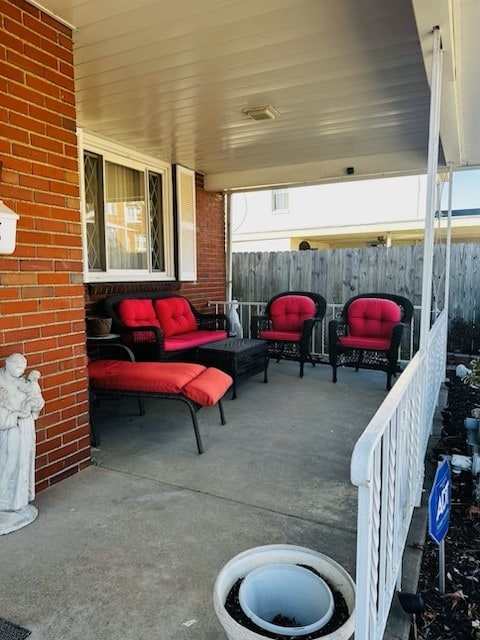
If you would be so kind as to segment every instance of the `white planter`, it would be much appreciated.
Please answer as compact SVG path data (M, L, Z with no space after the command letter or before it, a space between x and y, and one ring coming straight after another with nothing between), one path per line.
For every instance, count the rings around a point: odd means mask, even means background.
M355 587L353 580L343 567L327 556L318 552L303 547L291 545L268 545L253 548L245 551L231 559L221 570L215 583L213 596L215 612L226 633L229 640L261 640L265 638L263 634L250 630L235 621L225 609L225 602L232 587L240 578L244 578L252 571L265 565L272 564L305 565L312 567L328 582L332 589L340 592L345 599L350 615L346 622L335 631L323 636L323 640L347 640L353 635L354 629Z

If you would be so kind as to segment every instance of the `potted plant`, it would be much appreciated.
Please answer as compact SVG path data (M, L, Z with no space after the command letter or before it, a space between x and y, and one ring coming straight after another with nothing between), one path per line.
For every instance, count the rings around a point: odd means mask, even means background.
M221 570L216 580L213 595L215 612L226 633L229 640L263 640L267 638L278 638L305 637L305 628L311 628L305 621L315 625L317 620L311 622L312 618L323 619L317 636L313 634L308 637L321 637L325 640L346 640L351 637L354 631L355 585L347 571L331 558L321 553L300 546L276 544L257 547L244 551L230 560ZM306 613L310 620L296 619L297 615L300 619L304 614L291 609L291 596L283 590L288 589L289 579L285 580L282 587L276 578L270 581L260 581L255 587L261 591L255 597L248 600L246 610L256 609L253 616L240 605L241 612L234 603L243 585L260 571L263 576L265 568L275 570L279 567L290 571L292 567L304 568L313 572L327 584L332 593L334 603L332 617L324 623L323 618L329 618L327 611L329 596L325 595L325 606ZM344 616L340 621L335 616L335 609L344 608ZM265 620L265 607L270 610L271 620ZM259 626L256 616L262 618L266 625ZM324 596L318 593L316 599L321 600ZM281 610L284 605L289 610ZM277 604L270 605L275 599Z

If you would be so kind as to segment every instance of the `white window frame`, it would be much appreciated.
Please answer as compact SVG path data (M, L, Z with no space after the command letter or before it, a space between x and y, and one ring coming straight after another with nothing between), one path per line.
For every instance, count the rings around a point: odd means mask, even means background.
M282 188L280 189L276 189L272 190L271 194L272 202L272 214L290 213L289 200L289 190L286 188ZM287 207L275 208L277 194L282 196L286 196L287 202Z
M108 282L165 281L175 281L173 200L172 187L172 168L170 164L159 161L152 157L139 153L110 141L105 140L79 130L77 133L78 139L80 178L80 192L82 224L83 260L84 279L85 283ZM162 178L162 203L165 249L165 270L152 272L148 269L135 270L121 269L108 269L104 271L89 271L88 266L87 238L86 229L86 213L84 183L84 151L90 151L102 156L103 162L108 161L135 169L145 173L149 171L160 174ZM148 244L148 251L150 251L150 233L147 240ZM146 192L145 197L149 198Z

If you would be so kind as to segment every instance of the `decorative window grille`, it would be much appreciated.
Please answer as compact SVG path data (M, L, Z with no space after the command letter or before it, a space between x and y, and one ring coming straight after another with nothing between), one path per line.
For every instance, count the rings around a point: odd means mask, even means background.
M121 149L113 144L103 148L99 145L85 143L83 155L85 239L88 271L86 275L87 281L112 281L174 279L173 244L173 220L171 178L171 167L142 157L131 153L122 156ZM184 256L189 256L191 267L196 265L195 249L188 245L181 249Z

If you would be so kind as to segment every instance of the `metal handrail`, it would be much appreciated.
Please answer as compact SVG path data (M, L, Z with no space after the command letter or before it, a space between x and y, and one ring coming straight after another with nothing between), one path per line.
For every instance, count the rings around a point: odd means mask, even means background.
M429 332L427 349L416 353L372 419L355 446L351 462L351 481L358 489L356 587L356 619L355 636L366 640L383 638L392 600L396 589L400 589L402 560L414 508L419 505L423 486L425 455L441 384L445 376L447 323L447 312L443 310Z

